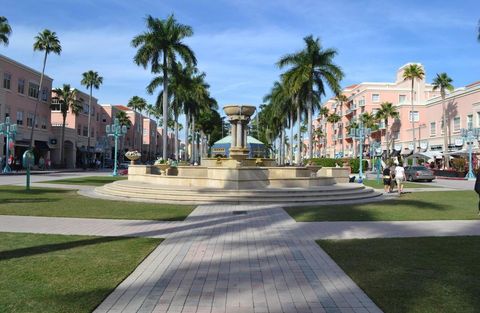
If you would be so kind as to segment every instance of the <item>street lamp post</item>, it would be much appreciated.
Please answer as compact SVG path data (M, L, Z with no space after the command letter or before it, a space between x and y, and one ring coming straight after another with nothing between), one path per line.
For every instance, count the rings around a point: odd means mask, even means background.
M475 180L475 176L473 172L472 162L472 158L473 140L477 139L480 134L480 128L470 128L468 129L462 129L461 131L461 135L464 140L466 140L468 146L469 158L469 169L468 173L465 178L468 180Z
M114 137L114 166L112 176L117 176L118 174L117 169L118 141L119 137L124 136L127 132L127 128L125 125L121 126L118 118L115 118L114 123L115 124L110 125L106 125L106 130L107 136L110 136Z
M378 142L376 141L372 143L371 157L373 156L374 161L374 165L376 173L376 180L378 185L380 182L380 167L381 169L380 159L381 153L377 153L377 150L379 150L381 146L382 145Z
M359 172L359 177L358 182L361 183L363 182L363 142L365 138L366 137L370 136L371 130L372 129L364 127L363 123L361 121L358 128L352 128L350 132L351 137L354 138L358 139L360 143L359 152L360 157Z
M10 117L6 117L5 122L0 124L0 134L2 134L6 136L6 145L5 162L5 166L3 169L3 173L10 173L11 169L8 163L9 154L10 154L9 148L10 142L15 140L15 136L17 132L17 125L15 124L11 124L10 119Z

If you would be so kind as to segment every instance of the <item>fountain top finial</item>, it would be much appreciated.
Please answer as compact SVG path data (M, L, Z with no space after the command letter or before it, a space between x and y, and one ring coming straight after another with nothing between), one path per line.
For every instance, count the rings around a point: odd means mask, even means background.
M234 104L230 105L226 105L222 108L227 116L241 116L250 117L255 112L256 108L255 106L249 105L241 105Z

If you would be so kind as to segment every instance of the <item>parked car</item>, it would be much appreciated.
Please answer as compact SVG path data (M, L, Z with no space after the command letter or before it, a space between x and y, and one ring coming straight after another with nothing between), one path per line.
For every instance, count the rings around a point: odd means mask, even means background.
M410 181L426 181L430 182L435 179L435 175L434 175L433 171L424 166L407 166L405 169L405 175L407 180Z

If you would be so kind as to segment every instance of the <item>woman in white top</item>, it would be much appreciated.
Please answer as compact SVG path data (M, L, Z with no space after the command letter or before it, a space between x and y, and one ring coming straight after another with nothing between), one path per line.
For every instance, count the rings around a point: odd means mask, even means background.
M403 191L403 183L405 180L405 171L403 167L399 163L395 168L395 178L397 185L398 189L398 193L401 194Z

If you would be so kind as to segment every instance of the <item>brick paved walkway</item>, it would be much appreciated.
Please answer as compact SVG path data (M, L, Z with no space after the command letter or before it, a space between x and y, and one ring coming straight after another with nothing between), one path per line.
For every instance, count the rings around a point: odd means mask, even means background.
M142 236L168 238L156 248L132 274L115 289L94 312L105 312L185 312L253 312L303 312L370 313L381 312L375 305L313 240L321 238L351 238L480 234L480 221L387 222L357 222L297 223L281 209L270 206L252 206L212 205L199 207L183 222L168 222L117 220L0 216L0 231L8 231L111 236ZM233 210L246 212L246 214L234 215Z

